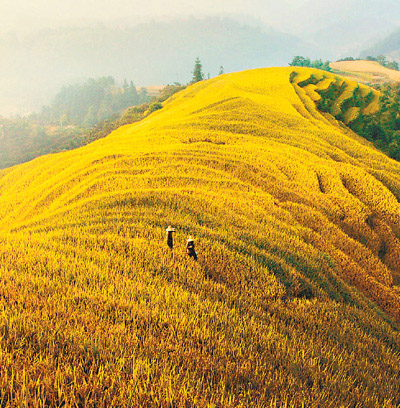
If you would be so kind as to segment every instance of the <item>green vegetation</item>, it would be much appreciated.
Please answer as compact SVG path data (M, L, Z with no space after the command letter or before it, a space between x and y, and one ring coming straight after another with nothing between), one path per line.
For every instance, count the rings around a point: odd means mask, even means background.
M204 74L202 70L202 65L198 56L196 59L194 68L193 73L193 77L191 83L195 83L204 80Z
M392 158L400 161L400 83L389 83L375 87L382 93L379 103L380 110L371 115L360 117L349 125L353 130L367 139L373 142L375 146L386 153Z
M310 58L306 58L301 56L295 56L292 61L289 65L289 66L308 67L315 68L327 71L331 71L331 69L329 65L331 61L325 61L325 62L320 59L312 61L311 62Z
M377 62L381 65L389 69L398 70L399 70L399 64L395 61L388 61L386 56L384 55L380 55L376 57L368 56L367 55L366 60L372 61L376 61Z
M132 81L128 84L126 79L122 87L117 87L114 77L103 77L98 79L89 79L85 83L72 85L62 88L60 92L56 95L50 106L43 107L40 114L31 115L31 119L47 124L73 125L78 126L84 125L88 127L92 126L102 120L107 119L116 113L120 112L129 107L139 105L143 103L149 102L150 98L147 93L145 88L141 88L138 92Z

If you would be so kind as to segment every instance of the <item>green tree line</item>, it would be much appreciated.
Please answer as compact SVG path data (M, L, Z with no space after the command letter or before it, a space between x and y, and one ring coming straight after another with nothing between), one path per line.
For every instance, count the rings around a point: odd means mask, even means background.
M378 62L381 65L387 68L395 70L399 70L399 64L395 61L389 61L385 55L380 55L376 57L370 56L366 56L365 60ZM344 61L357 61L362 60L361 58L347 57L342 59L338 60L339 62Z
M295 56L291 62L290 61L289 66L309 67L314 68L315 68L327 71L331 71L330 65L330 61L323 61L319 59L313 61L309 59L311 58L306 58L302 56Z
M145 88L142 88L138 91L131 80L130 84L125 80L122 87L117 86L115 79L112 76L95 79L89 79L83 83L75 84L63 87L56 95L51 104L43 107L41 113L30 116L34 120L38 120L42 123L48 123L64 125L77 125L92 126L100 121L110 117L115 113L121 112L126 108L144 103L149 102L150 98Z

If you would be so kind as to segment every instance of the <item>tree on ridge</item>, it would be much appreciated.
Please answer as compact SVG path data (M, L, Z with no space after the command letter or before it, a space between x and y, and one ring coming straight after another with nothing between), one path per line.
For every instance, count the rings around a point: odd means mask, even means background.
M193 77L191 83L195 83L204 80L204 74L202 71L202 65L198 56L195 61L195 64L193 72Z

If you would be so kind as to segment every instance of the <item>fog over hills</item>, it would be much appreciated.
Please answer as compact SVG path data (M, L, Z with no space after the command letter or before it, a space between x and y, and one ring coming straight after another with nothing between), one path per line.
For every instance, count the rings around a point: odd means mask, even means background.
M313 48L296 37L278 32L272 29L263 29L242 24L231 19L214 17L199 19L192 18L173 20L166 22L152 22L144 23L128 28L112 28L101 25L85 27L46 29L29 36L3 35L0 40L0 52L4 58L0 70L0 113L6 114L35 109L48 102L61 85L70 83L84 78L111 75L120 80L126 79L134 81L137 86L178 82L186 82L190 80L195 58L199 56L203 64L205 74L216 75L221 65L229 72L250 68L288 64L294 54L300 53L309 54Z
M364 57L370 55L379 55L381 54L386 55L394 59L400 60L400 28L399 28L383 39L377 42L373 45L363 51L361 55Z
M400 2L392 0L381 0L377 1L373 0L339 0L335 2L328 0L324 0L317 2L307 0L301 8L299 21L308 21L310 29L308 38L321 46L323 46L331 52L332 57L341 57L349 55L358 55L362 49L365 49L394 30L400 24Z
M167 5L157 0L152 0L140 5L134 1L116 0L112 4L102 0L80 4L74 0L67 2L63 0L53 4L43 0L28 4L25 0L5 1L0 5L0 114L24 113L40 109L41 104L47 104L62 85L96 76L112 75L121 81L126 77L137 85L157 85L175 81L184 82L189 80L194 60L198 55L203 63L205 73L216 74L222 64L226 72L258 67L285 65L296 55L334 60L347 55L356 55L399 27L400 3L393 0L341 0L334 2L327 0L316 2L310 0L252 1L250 6L238 1L220 1L216 4L207 0L198 4L187 1L177 3L173 1Z
M141 22L151 19L171 19L179 17L215 15L234 16L234 19L252 18L279 31L286 32L301 36L305 33L315 33L324 28L338 26L342 23L348 23L358 21L361 29L369 25L369 35L373 36L383 30L390 32L399 20L399 3L395 0L319 0L318 2L310 0L253 0L248 3L237 0L227 0L194 2L190 0L172 0L167 3L160 0L149 0L145 3L132 0L115 0L111 3L107 0L88 0L84 2L77 0L60 0L56 2L50 2L46 0L37 0L31 3L24 0L2 0L0 7L0 32L12 31L16 32L37 30L44 27L51 28L70 25L77 25L82 26L101 21L110 24L122 24L130 25L134 22ZM348 38L349 43L354 40ZM17 14L14 9L19 9Z

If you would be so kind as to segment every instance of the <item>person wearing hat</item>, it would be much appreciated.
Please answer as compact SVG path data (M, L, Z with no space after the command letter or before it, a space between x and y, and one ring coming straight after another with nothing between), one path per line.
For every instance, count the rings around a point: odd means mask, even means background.
M189 236L188 240L186 245L187 253L189 256L194 258L194 260L197 260L197 254L195 250L194 240L192 236Z
M175 228L171 227L173 226L168 226L168 228L166 230L166 238L167 244L170 249L173 249L173 233L175 232Z

